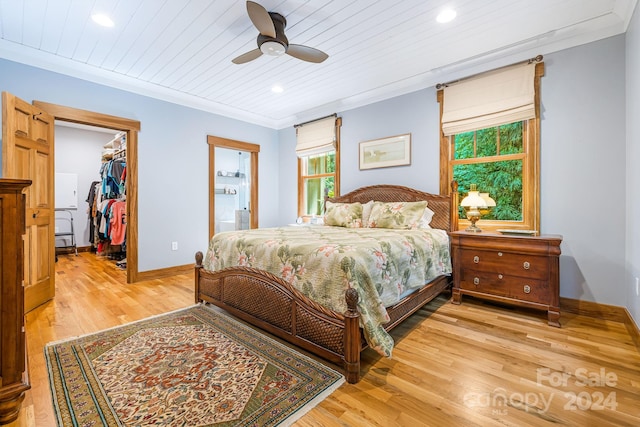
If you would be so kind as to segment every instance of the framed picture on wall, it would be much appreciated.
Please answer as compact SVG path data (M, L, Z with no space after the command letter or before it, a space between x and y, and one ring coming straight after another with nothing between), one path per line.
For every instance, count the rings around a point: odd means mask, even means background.
M411 134L404 134L402 135L394 136L373 140L361 142L359 145L359 166L360 170L398 166L411 165Z

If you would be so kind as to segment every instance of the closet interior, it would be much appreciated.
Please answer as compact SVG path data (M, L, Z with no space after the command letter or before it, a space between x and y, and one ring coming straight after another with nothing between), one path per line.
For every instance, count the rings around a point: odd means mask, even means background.
M89 240L97 255L116 261L116 266L126 270L126 142L126 132L120 132L110 141L104 145L102 153L102 161L99 172L100 179L95 181L91 185L87 199L89 220Z

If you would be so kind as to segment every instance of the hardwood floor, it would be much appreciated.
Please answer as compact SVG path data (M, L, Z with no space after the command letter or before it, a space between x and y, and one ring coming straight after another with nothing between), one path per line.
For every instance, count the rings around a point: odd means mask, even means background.
M623 323L564 313L561 318L562 328L548 327L544 313L490 305L465 297L459 306L450 304L447 296L441 296L418 312L392 333L397 342L392 359L386 359L369 350L363 353L363 379L356 385L345 384L298 421L295 426L534 426L557 425L580 426L640 426L640 353ZM78 256L60 256L56 268L56 299L28 313L26 322L31 390L27 393L18 426L41 427L55 426L43 350L46 343L119 325L193 304L193 276L184 275L126 285L126 272L118 269L113 262L97 260L94 254L82 253Z

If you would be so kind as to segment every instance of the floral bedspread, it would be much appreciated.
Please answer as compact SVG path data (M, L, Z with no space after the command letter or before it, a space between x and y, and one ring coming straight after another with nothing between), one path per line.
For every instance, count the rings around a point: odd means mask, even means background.
M413 289L417 289L438 276L451 273L449 239L445 231L434 229L417 229L407 230L372 228L351 228L324 226L290 226L285 227L223 232L215 235L211 240L204 262L204 268L213 271L232 266L245 266L264 270L281 277L307 296L325 307L341 313L346 312L345 289L351 287L357 289L359 297L358 308L361 315L360 322L369 345L382 355L390 357L394 342L382 326L390 320L385 308L391 306Z

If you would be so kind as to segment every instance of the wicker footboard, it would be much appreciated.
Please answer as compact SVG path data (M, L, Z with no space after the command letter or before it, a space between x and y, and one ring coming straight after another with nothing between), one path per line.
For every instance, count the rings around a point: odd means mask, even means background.
M203 253L197 251L195 273L195 303L202 301L216 305L243 320L327 360L344 367L346 380L350 383L357 383L360 378L360 352L367 346L360 328L357 307L358 295L354 289L347 289L346 300L348 309L346 313L339 313L329 310L306 297L279 277L261 270L245 267L233 267L213 272L202 268ZM391 320L384 329L390 330L414 312L449 287L449 277L442 276L431 282L423 288L388 309Z
M245 267L233 267L213 272L206 270L202 267L203 254L199 251L196 255L195 288L195 296L196 302L204 301L222 308L241 319L336 364L344 366L346 380L351 383L359 381L360 369L360 355L363 341L359 325L359 317L356 306L358 298L357 292L351 288L347 295L348 312L342 314L329 310L307 298L280 278L264 271Z

